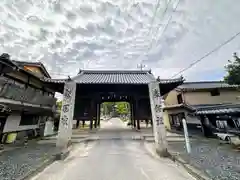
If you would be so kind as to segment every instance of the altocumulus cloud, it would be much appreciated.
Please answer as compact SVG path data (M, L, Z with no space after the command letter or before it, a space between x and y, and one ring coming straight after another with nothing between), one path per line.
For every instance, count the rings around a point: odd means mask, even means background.
M92 69L135 69L139 63L144 63L147 67L152 69L155 74L165 78L170 77L177 72L186 67L219 44L227 39L240 30L240 24L237 23L240 15L240 1L232 0L181 0L177 9L173 14L172 12L178 0L171 0L163 18L167 0L160 0L159 7L155 13L154 13L158 4L158 0L81 0L41 0L37 1L29 0L2 0L0 3L0 52L6 52L11 54L12 58L17 60L32 61L40 61L44 63L53 77L64 77L67 75L73 76L78 72L79 68ZM219 79L224 75L224 66L231 57L233 52L239 51L240 45L240 37L239 37L183 74L188 80ZM167 30L162 34L162 30L171 15L172 17ZM149 50L150 45L153 47Z

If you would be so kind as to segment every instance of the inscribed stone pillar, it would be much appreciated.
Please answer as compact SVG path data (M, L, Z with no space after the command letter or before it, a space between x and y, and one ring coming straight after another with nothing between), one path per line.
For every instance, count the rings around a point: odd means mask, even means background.
M150 83L149 82L148 88L149 86L149 92L151 109L153 125L153 129L155 141L156 151L162 156L167 156L168 154L167 147L166 132L165 127L163 121L163 113L162 102L162 98L160 93L159 82L155 81Z
M66 149L68 145L69 142L71 141L72 129L73 118L75 101L76 89L76 83L73 81L69 81L65 83L63 97L61 113L59 124L59 128L57 142L56 146L60 148L61 149Z

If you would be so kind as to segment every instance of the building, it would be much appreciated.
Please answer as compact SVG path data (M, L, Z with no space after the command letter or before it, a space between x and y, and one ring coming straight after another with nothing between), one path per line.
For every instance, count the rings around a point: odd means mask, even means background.
M63 93L64 89L65 82L71 81L77 83L76 87L73 119L84 122L86 121L90 121L90 129L95 128L100 125L100 105L105 102L120 102L124 101L129 103L130 109L131 110L130 115L131 123L136 129L140 129L140 120L151 120L152 118L151 110L150 105L149 90L148 86L150 82L157 81L159 82L160 93L162 96L166 94L175 88L183 83L183 76L175 79L163 79L155 78L151 71L152 70L80 70L78 74L74 77L70 79L51 79L45 78L45 82L54 89L58 92ZM60 119L64 122L65 122L65 119Z
M20 138L25 135L31 133L38 133L38 135L44 135L45 123L47 121L51 121L54 114L55 110L56 99L54 98L55 94L54 90L47 86L43 80L45 78L51 78L42 63L34 63L10 60L9 54L2 54L0 57L0 115L0 131L1 139L11 132L17 134L17 138Z
M167 126L170 129L182 129L182 118L185 118L188 124L189 128L194 129L198 129L200 126L206 135L209 126L204 125L209 124L215 128L219 128L220 124L226 120L227 124L232 124L230 120L240 117L240 108L239 99L240 95L239 86L235 85L230 85L220 81L208 81L206 82L187 82L179 86L168 94L165 100L165 104L164 113L166 122L169 122ZM206 118L210 122L206 123ZM238 126L238 122L236 122L236 126Z

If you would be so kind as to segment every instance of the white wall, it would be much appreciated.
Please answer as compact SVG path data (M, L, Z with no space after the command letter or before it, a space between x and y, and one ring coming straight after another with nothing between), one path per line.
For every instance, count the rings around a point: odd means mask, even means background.
M5 124L3 132L6 133L4 132L20 131L31 129L35 129L38 128L38 125L21 125L20 127L19 123L20 124L21 117L20 113L17 113L9 115Z

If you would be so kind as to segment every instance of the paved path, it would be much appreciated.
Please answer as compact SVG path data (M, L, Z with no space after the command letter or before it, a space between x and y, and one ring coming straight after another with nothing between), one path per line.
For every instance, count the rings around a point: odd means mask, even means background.
M95 135L99 135L99 140L97 141L88 142L88 144L78 144L65 161L58 161L51 165L38 175L31 180L66 180L70 179L73 180L145 180L193 180L194 178L187 173L184 169L171 161L167 159L156 160L149 155L145 150L141 141L133 141L127 138L126 133L131 132L126 129L121 132L119 129L124 126L119 119L115 118L111 120L112 126L108 125ZM118 129L118 131L104 131L110 129Z
M112 129L130 129L130 127L127 127L125 123L119 118L112 118L107 121L102 121L101 124L101 130Z

